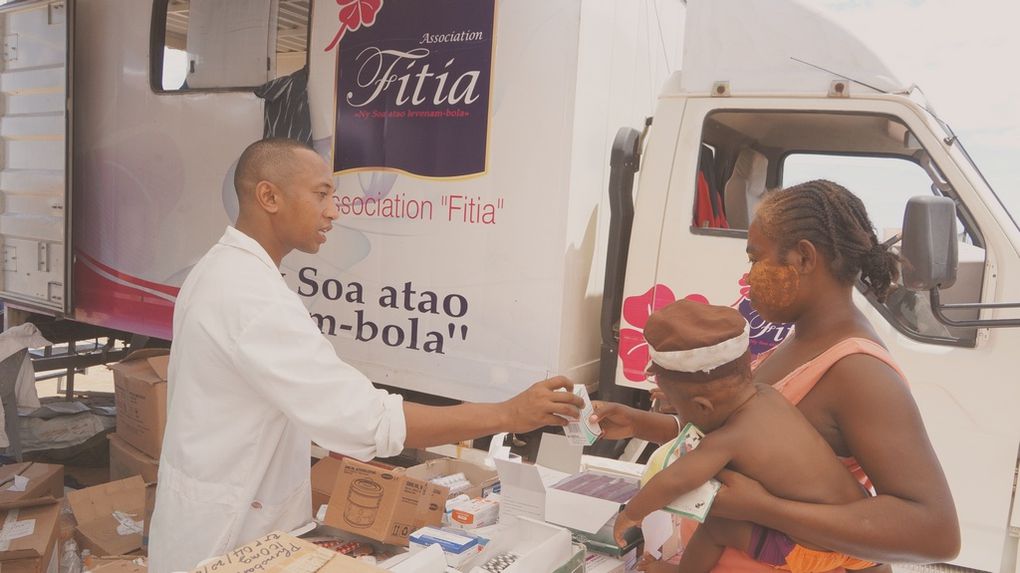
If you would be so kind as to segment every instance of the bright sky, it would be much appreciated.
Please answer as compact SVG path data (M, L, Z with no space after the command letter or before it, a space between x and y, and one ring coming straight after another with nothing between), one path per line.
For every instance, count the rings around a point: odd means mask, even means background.
M1016 0L820 0L802 0L819 8L871 46L890 66L902 81L920 86L937 113L956 132L995 191L1005 202L1015 218L1020 219L1020 76L1014 67L1020 52L1020 3Z
M183 84L187 75L187 52L182 50L174 49L167 47L164 51L164 55L163 88L168 90L175 89L179 89Z

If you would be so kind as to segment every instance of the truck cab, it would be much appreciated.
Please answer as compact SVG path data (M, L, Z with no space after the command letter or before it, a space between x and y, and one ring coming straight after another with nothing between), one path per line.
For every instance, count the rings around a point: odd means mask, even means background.
M978 170L953 132L930 108L916 88L895 78L865 46L804 8L791 5L777 11L769 2L747 2L741 11L728 10L718 2L688 2L688 25L683 69L667 82L645 135L626 128L616 140L633 142L629 165L636 167L632 225L626 259L615 383L623 387L648 388L644 373L647 356L640 333L649 311L690 296L739 309L751 325L751 352L758 354L778 344L790 331L789 325L769 323L756 314L747 299L745 242L749 223L763 194L817 177L835 180L861 198L873 220L879 240L899 246L906 206L912 197L941 196L955 204L958 265L955 284L940 291L942 308L934 313L929 292L911 290L900 283L882 304L859 282L853 296L905 373L951 487L961 521L963 549L954 564L981 570L1014 570L1017 550L1013 509L1020 428L1014 410L1019 394L1008 351L1020 344L1020 329L1007 327L1020 312L1008 305L1020 300L1020 229Z

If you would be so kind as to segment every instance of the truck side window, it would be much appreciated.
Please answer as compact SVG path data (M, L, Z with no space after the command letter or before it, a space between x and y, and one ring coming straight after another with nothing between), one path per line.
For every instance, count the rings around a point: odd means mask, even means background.
M151 88L158 92L178 92L202 90L247 90L300 69L306 65L310 0L155 0L151 45Z
M895 238L900 231L907 201L913 196L932 194L933 180L916 162L901 158L825 155L797 153L786 157L782 164L782 188L809 180L823 178L838 182L859 197L866 207L879 240L886 241ZM941 342L947 344L973 345L977 330L947 327L936 320L931 312L927 293L916 293L900 286L893 291L885 302L871 301L886 318L904 333L929 342ZM957 227L960 231L958 280L953 287L943 292L955 302L979 303L985 262L985 252L974 228L958 217ZM978 319L977 311L972 311L966 318Z
M943 291L943 301L955 303L979 303L984 282L985 251L980 232L931 157L905 123L893 116L864 112L760 110L723 109L709 112L703 121L700 154L696 169L687 172L696 188L691 220L691 233L731 238L743 238L759 204L771 189L782 188L813 179L831 179L858 195L866 206L880 241L898 236L908 198L935 193L959 200L959 274L955 286ZM896 330L911 338L933 344L974 346L977 330L947 327L932 315L927 293L915 293L899 286L883 304L866 294L871 303ZM952 319L978 319L977 309L951 313Z
M705 229L721 229L746 230L756 207L767 187L767 178L770 162L764 153L749 139L727 125L727 119L743 114L721 112L710 115L705 121L697 181L695 213L693 226Z
M696 196L695 225L704 228L729 228L724 201L715 161L715 150L710 146L702 144L700 154L698 167Z

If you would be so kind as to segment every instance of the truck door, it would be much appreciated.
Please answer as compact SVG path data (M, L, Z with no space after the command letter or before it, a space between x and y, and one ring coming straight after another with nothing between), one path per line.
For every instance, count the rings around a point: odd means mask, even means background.
M0 8L0 27L3 31L2 71L0 75L3 103L0 120L0 239L3 255L0 295L5 302L50 314L66 314L70 308L70 284L67 270L70 248L69 222L71 178L70 145L72 65L69 50L74 4L73 0L3 2Z
M950 197L957 202L960 259L959 280L945 295L960 303L1010 302L1020 299L1020 268L1006 229L1011 223L977 172L931 115L910 100L895 95L855 99L695 98L688 100L677 138L664 208L655 279L649 285L628 285L627 295L655 298L650 307L661 306L676 298L695 297L738 308L751 324L752 352L759 353L779 343L790 331L788 325L767 323L751 307L747 298L746 230L760 199L770 190L821 177L840 183L863 199L881 240L894 240L901 227L905 203L912 196L934 194ZM961 521L963 548L955 564L979 570L998 570L1003 553L1017 550L1007 530L1020 432L1015 410L1020 394L1007 349L1020 347L1020 329L950 328L933 318L926 294L898 288L881 304L859 284L853 296L905 373L951 487ZM979 318L978 310L965 310L949 316L955 320ZM980 318L992 318L1005 311L981 310ZM624 363L617 380L624 380L628 369ZM637 211L643 210L639 192Z

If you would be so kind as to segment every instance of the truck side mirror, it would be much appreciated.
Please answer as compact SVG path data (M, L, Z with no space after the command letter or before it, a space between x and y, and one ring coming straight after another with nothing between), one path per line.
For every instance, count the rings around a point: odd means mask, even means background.
M1020 318L1003 318L968 320L959 320L948 317L944 312L956 310L980 311L984 310L1020 308L1020 302L967 303L947 304L941 302L941 290L951 287L956 282L958 262L958 246L956 205L953 199L937 196L918 196L908 200L903 222L901 255L901 274L904 286L912 291L928 291L933 316L941 323L951 327L976 328L1020 327Z
M951 198L932 196L916 196L908 201L905 212L902 232L901 265L902 280L905 287L914 291L927 291L937 288L949 288L956 282L958 261L956 204Z

